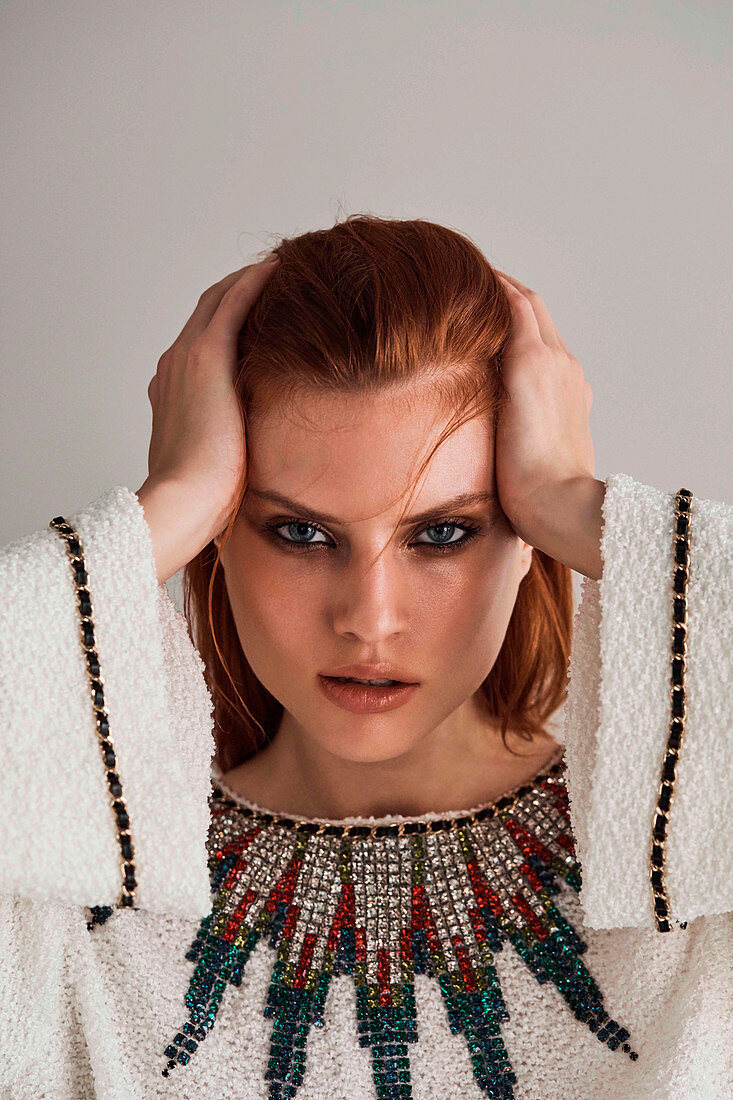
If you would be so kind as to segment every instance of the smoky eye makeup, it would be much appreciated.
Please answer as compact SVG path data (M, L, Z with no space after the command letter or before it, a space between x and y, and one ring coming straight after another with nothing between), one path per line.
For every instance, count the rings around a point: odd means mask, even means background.
M339 548L332 537L316 522L293 516L278 516L257 525L263 534L287 552L322 552ZM407 541L408 547L422 551L444 553L455 552L476 539L484 530L485 526L465 517L441 517L416 529ZM314 541L316 535L324 536L325 540ZM429 537L424 540L420 537L426 533ZM285 528L285 534L280 533Z

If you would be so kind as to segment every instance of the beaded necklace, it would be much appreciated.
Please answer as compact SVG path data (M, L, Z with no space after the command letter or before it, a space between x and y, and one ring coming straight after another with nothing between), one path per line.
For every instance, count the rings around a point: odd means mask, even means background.
M580 958L588 947L552 901L565 883L578 893L582 874L574 853L563 758L552 767L495 802L465 813L385 818L375 825L328 821L266 812L215 783L210 800L211 824L207 844L213 903L185 957L195 964L185 1000L189 1017L165 1049L164 1076L188 1062L214 1025L227 986L240 987L249 956L262 936L275 951L265 1016L273 1021L267 1079L270 1100L295 1097L304 1077L307 1039L311 1026L324 1027L327 992L333 975L351 974L356 988L358 1045L371 1048L374 1095L380 1100L406 1100L412 1096L409 1045L419 1039L413 975L424 973L438 981L452 1032L464 1035L476 1082L489 1097L512 1098L517 1080L501 1037L501 1021L509 1018L493 957L508 940L540 984L551 980L574 1013L603 1044L638 1058L627 1041L630 1033L604 1010L602 993Z

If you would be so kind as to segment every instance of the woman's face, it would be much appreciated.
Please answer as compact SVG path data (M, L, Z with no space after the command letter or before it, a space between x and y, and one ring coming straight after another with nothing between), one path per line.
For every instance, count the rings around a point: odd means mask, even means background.
M411 480L448 419L431 394L429 379L421 379L380 395L311 395L298 401L298 414L273 406L248 425L249 484L241 512L221 556L229 597L243 651L257 678L284 707L283 722L343 761L382 762L409 752L439 726L447 733L476 718L474 695L493 665L506 632L520 582L531 564L531 548L514 534L496 499L452 506L445 503L461 494L495 493L494 438L487 417L461 425L437 450L419 484L402 527L396 527ZM381 713L354 713L339 706L321 688L318 674L346 664L390 661L420 686L401 707ZM297 509L266 498L272 492L298 503ZM409 518L426 512L430 515L418 521ZM456 549L434 549L447 542Z

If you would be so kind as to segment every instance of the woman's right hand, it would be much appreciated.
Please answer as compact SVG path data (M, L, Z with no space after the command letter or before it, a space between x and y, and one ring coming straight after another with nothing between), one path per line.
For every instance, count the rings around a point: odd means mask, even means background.
M240 403L233 384L239 334L250 310L280 261L274 252L264 260L231 273L205 291L178 338L161 357L147 391L154 414L148 460L149 476L136 494L143 508L152 537L158 582L163 584L226 527L244 471L245 443Z

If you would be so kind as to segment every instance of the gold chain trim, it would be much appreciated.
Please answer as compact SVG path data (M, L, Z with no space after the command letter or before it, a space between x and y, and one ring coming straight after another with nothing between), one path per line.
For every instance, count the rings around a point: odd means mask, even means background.
M48 523L62 537L72 570L78 605L80 638L85 657L85 667L94 711L96 730L106 774L112 808L116 818L118 840L121 854L120 868L123 881L117 907L134 908L136 883L133 842L129 829L129 818L123 797L122 784L116 768L116 757L109 730L109 719L104 700L104 690L94 633L93 612L82 546L76 530L60 515Z
M671 592L672 602L670 677L671 715L665 755L662 768L650 848L650 878L656 927L659 932L671 931L672 926L669 911L669 902L665 882L666 841L670 810L676 777L676 766L684 735L685 709L685 673L687 650L687 592L689 557L690 518L692 493L683 487L675 494L674 561ZM686 921L679 925L686 928Z

